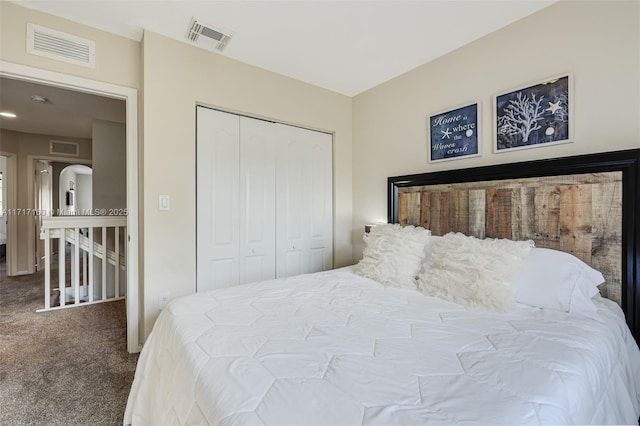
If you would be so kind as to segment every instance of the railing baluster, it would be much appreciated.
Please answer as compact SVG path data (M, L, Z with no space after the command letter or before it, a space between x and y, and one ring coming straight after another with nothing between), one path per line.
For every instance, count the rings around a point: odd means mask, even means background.
M119 236L119 228L117 225L114 229L115 244L114 246L115 252L115 256L114 277L115 281L114 290L115 290L114 297L120 297L120 259Z
M58 264L59 270L59 304L62 308L66 303L66 282L65 284L66 276L65 278L66 259L65 250L66 228L59 228L59 252L58 256L59 260Z
M88 249L89 265L89 275L88 279L89 285L88 283L89 293L89 302L92 302L94 299L94 228L90 226L89 231L89 245Z
M50 262L50 230L45 228L44 233L45 268L45 309L51 309L51 302L50 297L51 291Z
M83 249L82 250L82 284L84 292L83 297L88 298L88 293L87 266L87 261L88 256L87 255L87 248Z
M69 273L70 284L71 296L73 297L75 285L74 281L75 277L74 271L75 271L74 261L75 261L73 248L70 246L70 256L68 260L70 266L69 270L70 274ZM67 228L66 238L66 242L71 245L74 232L74 230ZM70 233L73 235L68 235Z
M107 256L107 228L103 226L102 229L102 300L106 300L107 296L107 288L106 284L107 270L108 257Z
M126 271L127 265L127 252L129 239L128 236L128 228L124 226L123 235L124 239L123 250L123 258L125 261L123 267ZM127 297L127 287L126 283L128 282L126 272L123 276L125 281L124 296L125 297Z
M74 268L72 272L73 274L74 298L74 303L79 305L80 301L80 250L80 237L79 228L76 226L74 234L75 237L74 252L73 258L74 262L72 262Z

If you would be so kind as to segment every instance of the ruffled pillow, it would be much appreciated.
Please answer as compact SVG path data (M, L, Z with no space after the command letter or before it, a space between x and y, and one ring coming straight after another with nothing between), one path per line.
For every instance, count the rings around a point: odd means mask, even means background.
M434 245L431 258L425 262L424 270L418 278L418 287L425 294L441 298L462 305L479 307L493 311L503 312L512 311L516 307L512 283L524 259L529 253L533 245L533 241L514 241L506 239L479 239L459 233L449 233Z
M363 259L357 264L356 274L375 280L387 287L392 287L416 290L416 280L421 268L425 254L425 250L431 234L429 230L420 227L408 226L403 227L398 224L383 224L373 227L370 233L364 235L364 240L366 245L363 255Z

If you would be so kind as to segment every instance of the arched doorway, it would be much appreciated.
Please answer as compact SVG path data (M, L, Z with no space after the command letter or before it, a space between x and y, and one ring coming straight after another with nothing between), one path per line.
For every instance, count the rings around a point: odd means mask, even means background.
M59 173L58 198L58 215L90 215L93 207L92 202L92 169L85 165L75 164L66 167Z

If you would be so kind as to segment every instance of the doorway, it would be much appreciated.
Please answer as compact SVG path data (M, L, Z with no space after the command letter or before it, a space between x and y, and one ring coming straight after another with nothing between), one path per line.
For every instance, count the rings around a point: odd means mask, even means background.
M52 200L51 204L54 210L57 215L90 215L93 207L92 197L93 187L92 170L88 165L72 164L64 167L59 173L53 172L54 177L57 177L57 182L52 182L52 188L53 192L57 192L57 203ZM54 165L52 163L52 171Z
M138 136L137 90L125 87L12 63L0 61L0 76L21 81L32 82L59 88L121 100L126 103L126 171L127 233L126 237L127 269L126 307L127 313L127 351L132 352L138 352L141 348L139 328L140 321L139 302L138 249L138 170L137 166ZM9 216L8 239L9 246L16 236L11 233L11 220ZM8 198L7 209L15 205L15 200Z
M93 170L90 166L90 163L82 164L75 163L73 158L58 158L49 157L33 159L34 177L34 210L39 213L34 216L35 238L34 244L35 250L35 271L41 271L45 269L44 261L45 257L44 252L45 243L41 236L42 222L44 217L51 216L88 216L93 214Z

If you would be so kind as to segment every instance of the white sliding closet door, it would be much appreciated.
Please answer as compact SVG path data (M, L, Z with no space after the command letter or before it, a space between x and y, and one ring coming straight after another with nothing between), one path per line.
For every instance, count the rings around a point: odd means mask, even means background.
M276 254L275 250L276 218L276 148L277 140L273 127L273 123L241 116L240 121L240 239L240 284L276 278Z
M277 277L283 277L331 269L333 264L332 173L332 136L328 134L279 124L281 138L278 147L276 184L277 192L277 241L276 245Z
M205 108L197 107L197 114L197 240L197 283L196 290L199 292L239 284L239 255L240 211L239 197L240 189L239 176L240 170L239 116Z

